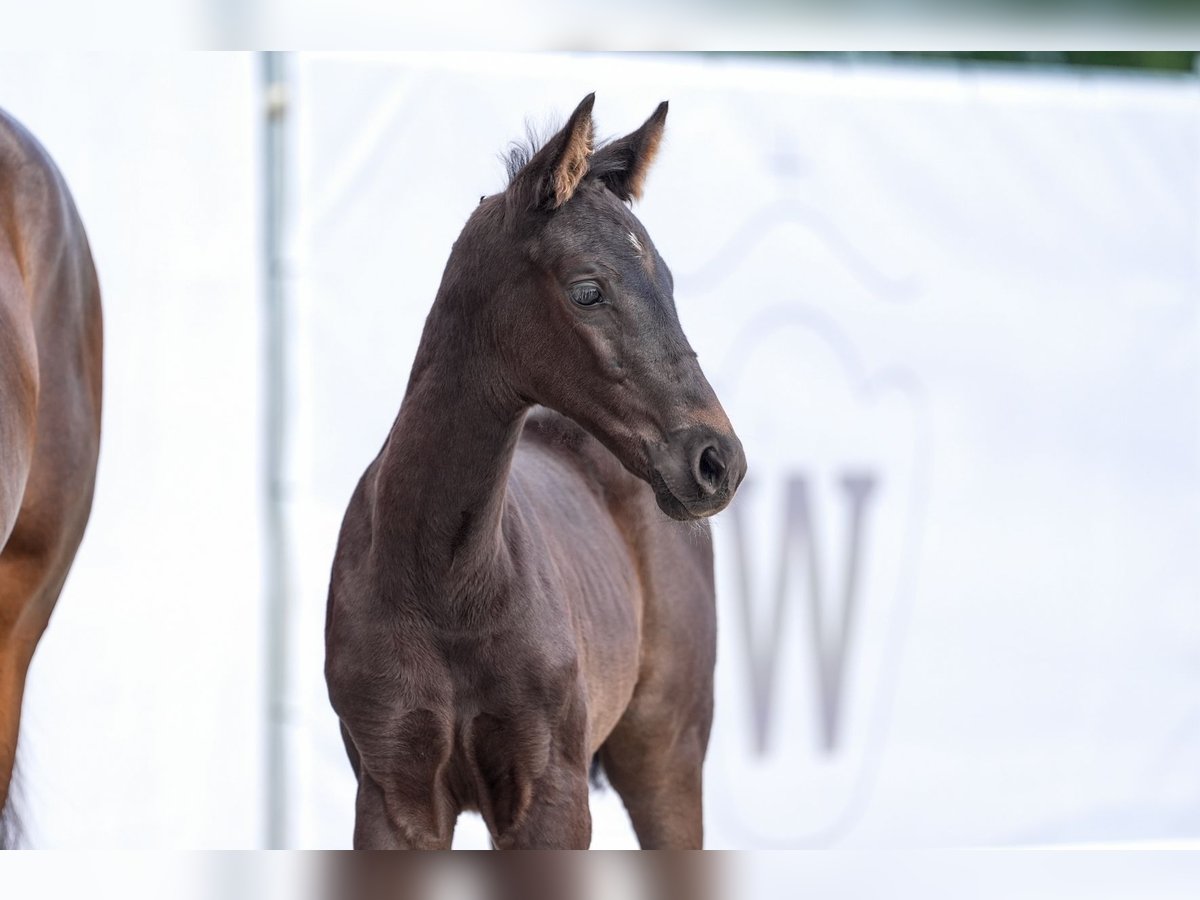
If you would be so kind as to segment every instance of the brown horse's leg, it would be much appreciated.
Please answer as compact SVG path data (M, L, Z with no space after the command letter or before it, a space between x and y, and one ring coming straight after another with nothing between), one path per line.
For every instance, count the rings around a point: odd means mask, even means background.
M51 554L23 546L15 536L0 557L0 811L4 808L13 771L23 695L28 669L37 645L47 625L54 603L65 581L65 574L55 577Z
M24 687L29 663L32 656L33 642L21 639L15 635L10 634L0 636L0 810L5 809L14 766Z
M15 633L0 622L0 811L4 810L8 800L8 792L14 766L26 673L31 656L31 648ZM6 599L0 588L0 605ZM7 611L1 611L0 615L7 616Z
M709 730L705 721L680 729L672 715L640 715L635 703L602 747L600 754L606 777L623 800L642 849L703 849L702 767Z
M0 816L9 816L8 822L0 822L0 832L12 826L19 835L20 825L13 810L7 808L16 755L24 691L28 669L38 642L48 622L52 602L46 599L56 597L63 583L61 578L46 587L45 580L51 577L44 557L37 554L20 556L11 544L5 553L0 555ZM0 840L12 839L13 834L0 834Z

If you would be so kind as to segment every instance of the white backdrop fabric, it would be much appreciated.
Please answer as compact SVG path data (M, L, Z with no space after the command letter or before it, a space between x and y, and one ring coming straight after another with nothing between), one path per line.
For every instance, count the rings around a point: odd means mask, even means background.
M746 446L752 473L734 507L716 520L721 635L716 721L706 778L708 839L713 847L892 847L1166 839L1200 835L1200 497L1197 230L1200 91L1193 79L618 58L307 55L294 62L293 399L290 509L298 622L294 677L295 841L304 846L345 846L351 834L353 783L323 687L321 638L328 573L338 525L353 486L389 431L450 245L481 196L504 186L497 154L533 120L564 114L593 89L600 133L621 135L670 98L667 138L638 212L674 273L681 320ZM632 834L612 790L594 798L596 846L633 846ZM477 821L460 824L458 846L486 845Z
M30 846L57 848L255 847L263 838L263 667L261 510L259 105L254 59L245 55L4 54L0 56L0 103L42 141L63 171L88 232L103 292L105 339L103 435L92 518L72 572L30 670L20 745L24 809Z

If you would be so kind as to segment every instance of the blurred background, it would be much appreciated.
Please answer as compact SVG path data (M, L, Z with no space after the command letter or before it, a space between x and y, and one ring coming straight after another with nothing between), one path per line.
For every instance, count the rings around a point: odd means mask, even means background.
M324 602L336 532L353 486L389 431L450 245L480 197L504 187L500 154L526 127L562 116L593 89L600 135L620 136L669 98L668 135L637 212L674 273L680 318L747 449L752 471L733 507L715 520L720 618L717 717L706 774L707 834L711 847L857 849L1183 842L1200 840L1200 291L1200 87L1191 53L1067 54L0 54L0 103L41 138L66 175L89 232L106 300L106 415L95 512L77 562L31 671L21 748L21 800L31 846L74 848L345 847L351 839L354 788L322 677ZM593 796L595 847L635 846L614 792ZM455 845L487 846L480 820L463 817Z
M102 6L71 0L44 0L36 4L6 3L6 28L0 34L0 47L16 50L30 47L103 50L166 47L181 49L246 49L272 47L312 50L334 47L365 50L408 48L519 50L679 50L693 48L748 50L842 47L926 50L931 46L1114 47L1120 49L1173 48L1195 43L1198 8L1194 0L609 0L601 17L586 0L516 0L502 5L484 0L443 0L437 4L348 0L111 0Z

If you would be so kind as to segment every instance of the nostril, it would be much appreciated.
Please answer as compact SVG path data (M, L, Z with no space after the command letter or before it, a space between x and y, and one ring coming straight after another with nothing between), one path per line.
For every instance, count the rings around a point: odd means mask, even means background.
M710 445L704 449L699 458L698 465L698 474L701 485L707 488L711 491L715 491L722 483L726 472L726 465L720 454L715 447Z

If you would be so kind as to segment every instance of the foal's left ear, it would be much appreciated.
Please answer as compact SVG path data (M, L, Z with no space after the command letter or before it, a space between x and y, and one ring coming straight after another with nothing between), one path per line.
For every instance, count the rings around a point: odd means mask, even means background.
M544 145L513 178L509 188L510 194L531 207L551 210L559 208L569 200L586 174L593 148L594 128L592 116L595 94L591 93L585 97L572 114L565 126Z
M663 100L651 116L640 128L628 135L603 146L594 154L591 169L621 200L640 199L648 170L656 157L663 134L669 102Z

